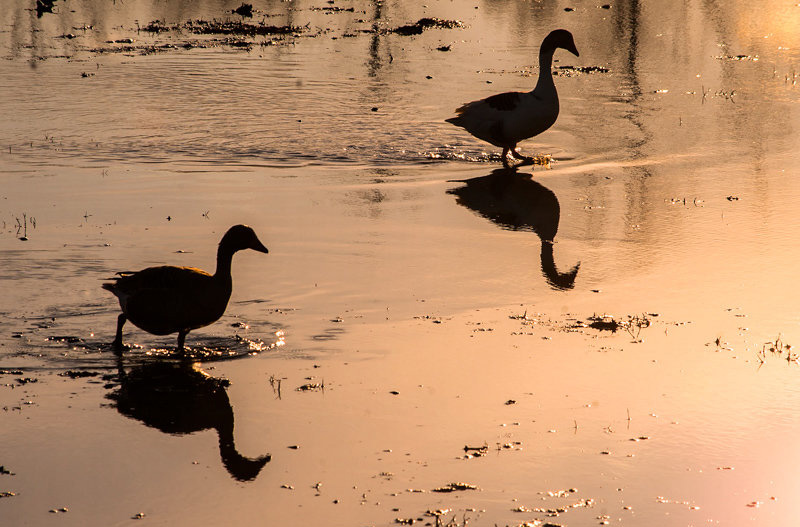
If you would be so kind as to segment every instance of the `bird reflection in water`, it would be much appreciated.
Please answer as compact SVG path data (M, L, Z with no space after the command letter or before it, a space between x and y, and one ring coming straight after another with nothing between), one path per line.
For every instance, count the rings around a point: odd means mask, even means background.
M120 413L166 433L180 435L214 428L218 433L221 461L232 477L240 481L249 481L256 478L265 464L272 458L269 454L254 458L245 457L237 451L234 442L234 414L226 391L229 381L209 376L197 366L185 361L178 363L159 361L133 367L127 373L119 361L119 388L107 396L114 401Z
M553 246L560 219L560 207L556 195L550 190L532 179L532 175L519 173L516 168L498 169L486 176L459 181L467 185L447 191L457 197L457 203L474 211L505 229L516 230L531 230L537 234L541 241L541 264L542 272L550 286L559 290L572 289L580 266L580 262L567 272L559 272L554 261Z

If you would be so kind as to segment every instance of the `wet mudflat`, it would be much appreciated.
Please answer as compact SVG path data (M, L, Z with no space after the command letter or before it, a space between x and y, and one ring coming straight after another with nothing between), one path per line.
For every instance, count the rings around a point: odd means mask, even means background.
M0 518L9 525L244 524L295 525L796 525L797 407L800 402L797 178L800 105L800 7L787 2L671 5L503 2L254 2L108 2L14 2L0 14L0 438ZM237 222L252 225L271 252L235 256L233 297L222 319L187 336L191 365L174 357L175 335L160 337L126 326L127 350L120 359L110 351L119 305L99 284L114 273L169 263L213 270L218 238ZM553 129L521 145L524 154L549 157L549 164L501 170L499 150L444 122L461 103L504 91L531 89L539 72L536 57L543 35L560 26L572 31L580 58L559 51L553 68L562 111Z

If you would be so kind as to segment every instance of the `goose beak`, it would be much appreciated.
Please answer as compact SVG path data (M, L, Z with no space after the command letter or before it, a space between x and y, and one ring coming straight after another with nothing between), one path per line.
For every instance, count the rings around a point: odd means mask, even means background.
M257 239L253 240L253 244L250 248L257 251L264 253L268 253L269 251L266 246L265 246Z
M570 43L570 46L565 49L570 52L576 56L577 57L579 57L579 53L574 43Z

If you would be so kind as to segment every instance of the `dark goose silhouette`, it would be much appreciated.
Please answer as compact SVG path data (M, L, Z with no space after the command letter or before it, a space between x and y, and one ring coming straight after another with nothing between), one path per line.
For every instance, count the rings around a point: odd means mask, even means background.
M156 335L178 333L177 350L183 352L185 337L189 331L206 326L218 320L224 313L232 291L231 265L233 256L237 251L247 249L268 253L268 249L261 243L253 229L244 225L237 225L230 228L220 241L217 256L217 267L214 276L197 268L168 266L151 267L135 272L118 272L113 282L105 283L101 286L118 297L122 313L118 318L116 336L112 346L119 351L123 351L122 329L127 319L141 329Z
M560 221L560 206L556 195L550 190L532 179L532 175L519 173L516 168L504 168L495 170L490 175L459 181L466 185L447 191L456 196L457 203L474 211L505 229L514 230L531 230L537 234L541 241L541 266L542 272L550 286L556 289L565 290L573 288L580 265L580 261L568 272L559 272L554 262L553 245Z
M455 110L457 115L445 121L465 129L474 136L496 146L503 148L502 158L504 166L508 166L508 156L509 152L516 158L530 163L534 159L524 156L517 151L517 143L546 131L555 123L559 113L559 100L552 74L552 61L555 50L561 48L579 56L572 34L563 28L551 32L542 42L539 54L539 75L537 84L531 92L508 92L494 95L484 99L467 103Z
M249 481L256 478L265 464L271 460L269 453L255 458L245 457L237 451L234 441L234 414L225 389L229 381L212 377L189 362L155 361L125 371L120 361L118 367L120 387L108 395L120 413L168 434L183 435L210 429L215 429L218 435L220 456L223 464L232 477L240 481Z

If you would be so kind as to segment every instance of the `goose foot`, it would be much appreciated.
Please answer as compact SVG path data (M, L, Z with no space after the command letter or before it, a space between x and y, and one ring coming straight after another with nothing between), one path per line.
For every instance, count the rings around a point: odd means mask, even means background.
M112 349L117 355L121 355L124 350L131 349L123 344L122 333L122 329L127 319L125 314L120 314L118 317L116 334L114 340L111 344Z
M130 347L125 345L121 340L119 341L115 339L110 345L111 349L116 355L121 356L123 352L130 349Z
M514 158L521 161L523 165L534 164L535 158L533 157L525 156L517 151L518 150L514 149L510 151Z

